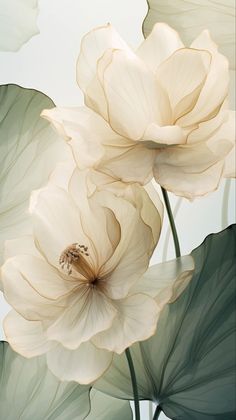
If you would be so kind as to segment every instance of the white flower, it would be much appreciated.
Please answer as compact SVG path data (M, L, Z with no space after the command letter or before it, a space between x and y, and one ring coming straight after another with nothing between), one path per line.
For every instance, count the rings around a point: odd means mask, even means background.
M174 271L172 266L164 266L157 271L157 277L150 288L150 282L153 277L153 268L148 276L147 270L150 258L159 238L162 218L162 206L157 195L155 200L159 211L143 187L135 184L125 186L102 174L75 171L69 179L68 188L62 186L64 182L61 168L47 187L34 193L31 202L34 236L8 241L6 247L6 261L2 268L2 283L5 297L14 309L7 316L4 321L5 334L12 348L27 358L46 353L48 366L51 371L62 380L73 380L83 383L90 383L99 377L110 365L114 352L121 353L134 342L146 339L154 333L159 315L164 304L176 298L186 285L190 277L189 271L192 267L192 260L188 258L179 262Z
M165 24L156 24L152 32L135 53L123 41L111 25L98 28L87 34L83 39L77 67L77 76L78 82L85 95L85 103L90 108L66 109L57 108L42 112L44 116L53 122L56 127L71 145L79 167L92 167L126 182L136 181L142 183L148 182L154 174L155 178L162 186L176 194L191 198L203 195L217 188L224 171L225 162L234 145L233 115L227 108L228 80L228 60L219 53L215 44L211 39L207 31L203 31L189 47L185 47L177 33Z

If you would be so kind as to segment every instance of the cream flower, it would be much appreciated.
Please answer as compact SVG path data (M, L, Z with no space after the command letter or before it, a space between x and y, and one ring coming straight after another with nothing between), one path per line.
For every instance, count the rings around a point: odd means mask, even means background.
M71 177L67 188L62 186L62 175L60 170L48 186L33 194L31 208L34 227L34 236L8 242L6 248L6 261L2 268L3 291L6 299L14 308L4 320L4 328L7 339L14 350L27 358L46 353L48 367L58 377L63 380L74 380L84 384L90 383L102 375L112 362L113 352L121 353L134 342L146 339L154 333L159 315L164 304L177 298L190 279L193 266L191 258L187 257L177 263L174 269L172 265L165 265L157 270L156 282L152 280L154 276L152 268L149 276L147 269L151 255L159 237L162 217L162 207L157 196L155 200L159 211L143 187L134 184L125 186L102 175L90 174L76 170Z
M135 181L146 184L154 174L155 178L162 186L176 194L191 198L205 194L217 188L224 171L225 160L234 146L233 114L227 109L226 99L228 92L228 61L218 51L208 32L204 31L197 37L190 47L186 48L176 32L165 24L156 24L152 32L135 53L123 41L111 25L98 28L87 34L83 39L77 67L77 80L85 96L85 103L89 108L68 109L58 108L43 112L43 116L49 119L72 146L75 158L79 167L91 166L103 172L127 182Z
M75 171L69 181L68 188L62 186L62 174L60 169L47 187L33 194L31 202L31 209L35 236L7 242L6 254L8 258L2 268L2 281L5 297L14 309L5 319L4 327L7 338L12 347L23 356L30 357L46 353L48 366L55 375L62 379L90 383L102 374L108 367L112 360L113 351L122 352L133 342L146 339L154 332L159 312L158 306L154 299L145 293L145 283L142 292L136 290L137 283L146 271L151 256L159 237L162 217L162 205L156 197L157 209L144 189L137 184L121 188L120 183L112 183L104 189L103 185L108 181L113 181L101 175L93 173L93 177L86 172Z

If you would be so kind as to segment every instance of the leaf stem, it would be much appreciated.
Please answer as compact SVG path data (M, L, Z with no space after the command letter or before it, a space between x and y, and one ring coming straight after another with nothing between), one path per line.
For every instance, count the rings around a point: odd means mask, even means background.
M166 208L170 224L173 238L175 250L175 253L177 258L181 256L181 254L179 242L176 228L173 215L172 212L170 203L167 191L163 188L161 187L162 192Z
M158 419L161 412L162 411L160 406L158 405L157 405L154 415L153 420L157 420Z
M140 411L139 402L138 389L137 384L135 371L133 362L130 350L128 347L125 351L125 352L129 367L131 378L132 383L134 400L135 412L135 420L140 420Z

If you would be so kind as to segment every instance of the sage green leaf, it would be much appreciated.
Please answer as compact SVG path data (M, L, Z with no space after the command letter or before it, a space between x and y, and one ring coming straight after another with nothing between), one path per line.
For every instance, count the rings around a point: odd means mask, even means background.
M86 418L86 420L132 420L133 416L129 401L121 400L102 393L94 389L90 392L91 410L89 414Z
M27 359L14 352L6 342L0 341L0 418L3 420L14 420L18 419L27 420L83 420L87 415L90 410L89 391L89 386L83 386L73 382L61 382L48 370L45 357L36 357L31 359Z
M236 417L236 362L235 358L236 350L236 309L235 305L236 289L236 224L219 233L210 235L192 254L195 262L195 273L189 284L178 300L165 308L158 323L155 335L146 341L132 347L131 350L135 365L140 397L144 399L151 399L159 404L168 417L178 420L230 420ZM115 357L112 367L96 384L96 388L113 396L128 399L132 397L132 390L128 368L124 355Z
M188 0L147 0L148 6L148 12L143 23L143 32L145 37L150 33L153 27L156 22L164 22L178 31L185 45L190 45L200 32L205 29L209 30L212 37L219 47L221 52L229 59L231 68L235 68L235 4L234 0L218 0L214 1L210 0L196 0L192 1Z
M67 147L46 120L39 116L44 108L52 108L55 104L45 95L35 90L27 89L14 85L4 85L0 87L0 265L3 258L3 248L5 240L15 238L30 233L31 228L28 210L29 198L31 191L40 187L46 182L51 172L54 168L57 162L64 159L67 152Z
M39 33L39 31L36 22L38 14L38 0L0 0L0 51L16 51L35 34Z

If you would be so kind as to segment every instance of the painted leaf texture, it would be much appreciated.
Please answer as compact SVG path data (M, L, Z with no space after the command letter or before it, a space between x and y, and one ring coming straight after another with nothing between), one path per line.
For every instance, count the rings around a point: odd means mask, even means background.
M62 382L57 378L48 370L45 356L31 358L27 359L16 353L10 347L7 342L1 341L0 344L0 418L6 420L14 420L18 419L27 420L95 420L132 420L132 413L129 402L116 399L95 390L90 391L90 386L86 386L73 382Z
M46 120L39 116L44 108L50 108L54 107L54 103L45 95L35 90L25 88L15 85L2 85L0 88L0 265L2 261L4 241L7 239L12 239L24 234L28 234L31 230L28 211L29 197L32 190L41 187L47 180L51 172L59 160L64 160L67 152L67 147Z
M133 418L132 410L128 401L117 399L96 390L92 389L90 396L91 406L91 410L89 414L86 418L86 420L132 420Z
M89 394L89 387L80 385L74 382L69 383L67 382L63 383L58 379L48 370L45 357L36 357L31 359L27 359L14 352L6 342L0 342L0 418L6 420L14 420L19 419L30 420L34 419L39 420L81 420L85 418L90 411Z
M36 21L38 14L38 0L0 0L0 51L17 51L24 43L28 41L31 37L39 32Z
M231 68L235 68L235 0L151 0L147 0L148 6L148 12L143 24L143 32L146 37L151 31L156 22L164 22L171 26L178 31L184 43L188 46L197 36L202 30L209 29L211 35L214 40L219 46L220 51L229 59Z
M167 416L175 420L234 420L236 413L236 368L235 364L236 340L235 328L236 324L235 292L236 282L236 225L232 225L220 233L209 235L202 244L192 252L195 263L195 273L187 288L176 302L167 306L162 313L155 335L150 339L131 348L134 360L140 396L143 399L151 399L159 404ZM96 388L120 398L132 398L132 392L126 360L123 355L115 358L112 366L105 376L96 383Z

